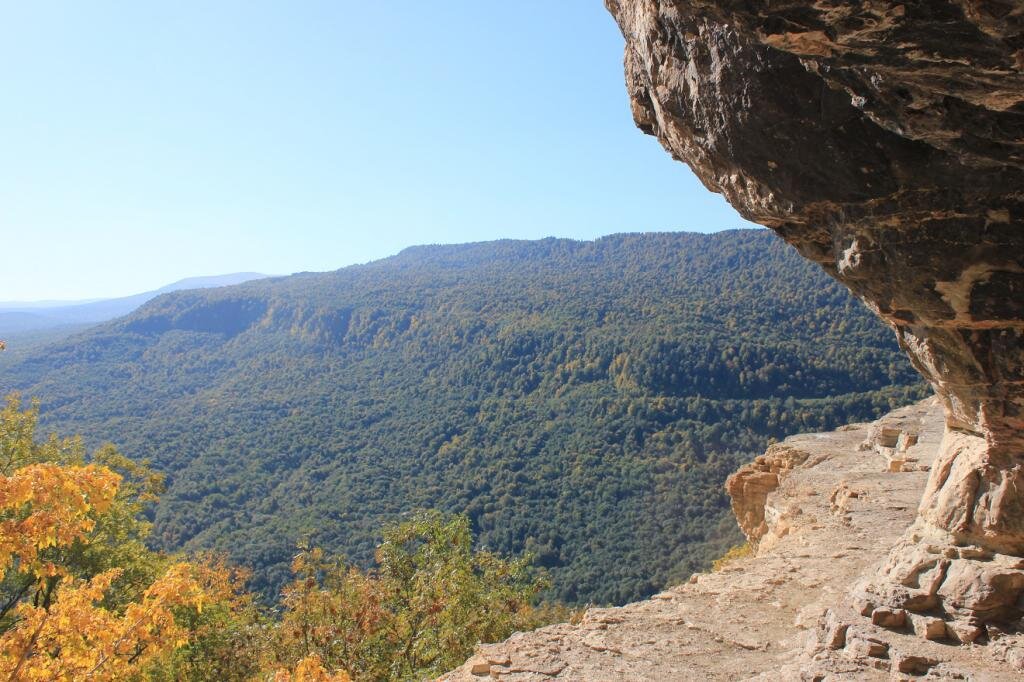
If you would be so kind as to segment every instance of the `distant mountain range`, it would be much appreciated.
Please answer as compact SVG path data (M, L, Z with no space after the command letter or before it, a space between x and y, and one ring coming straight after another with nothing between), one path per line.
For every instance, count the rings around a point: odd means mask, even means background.
M552 574L551 596L574 603L630 602L683 579L740 539L721 486L727 474L762 451L770 439L870 419L925 394L919 378L897 347L892 333L843 288L765 229L706 234L621 234L588 242L555 239L418 247L370 264L159 296L123 317L47 345L7 351L0 373L0 394L13 389L41 400L43 426L96 443L110 441L168 473L169 488L155 512L153 541L165 549L218 549L255 570L253 586L271 594L287 581L296 543L306 537L363 565L371 561L381 525L420 507L467 514L480 543L500 552L531 552Z
M213 276L186 278L155 290L118 298L78 301L0 302L0 338L20 333L41 331L64 327L75 327L107 321L128 314L144 303L162 294L182 290L211 288L238 284L267 277L259 273L244 272Z

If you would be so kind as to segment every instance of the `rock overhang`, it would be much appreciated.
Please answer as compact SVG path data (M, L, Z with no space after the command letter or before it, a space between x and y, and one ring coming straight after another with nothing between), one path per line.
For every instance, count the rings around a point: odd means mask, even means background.
M898 607L899 583L919 581L921 571L906 573L904 557L947 543L950 557L960 562L963 547L976 547L993 561L1024 555L1024 1L945 0L849 2L826 0L606 0L626 39L624 66L634 119L642 131L656 136L673 157L687 163L710 190L722 193L746 218L764 224L852 290L895 330L899 343L944 404L947 436L924 495L917 526L880 570L881 578L864 587L882 607ZM938 584L929 605L969 622L1017 618L1014 609L963 609L970 598L952 582L944 589Z

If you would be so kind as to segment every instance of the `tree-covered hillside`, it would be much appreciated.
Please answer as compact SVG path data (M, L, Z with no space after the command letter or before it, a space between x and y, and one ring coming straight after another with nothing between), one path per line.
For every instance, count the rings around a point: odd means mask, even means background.
M169 489L156 510L154 538L161 548L221 548L256 571L256 587L272 591L289 580L289 562L301 538L369 563L382 525L420 507L467 514L481 543L503 553L534 552L553 577L553 596L566 601L623 602L644 596L700 567L738 539L720 484L738 464L761 452L771 438L868 419L924 393L888 331L848 293L766 231L745 230L706 235L680 233L612 236L590 243L556 239L414 248L385 260L332 272L264 280L227 288L164 294L128 316L20 357L0 370L0 388L40 397L46 427L92 439L110 438L134 458L148 458L169 476Z

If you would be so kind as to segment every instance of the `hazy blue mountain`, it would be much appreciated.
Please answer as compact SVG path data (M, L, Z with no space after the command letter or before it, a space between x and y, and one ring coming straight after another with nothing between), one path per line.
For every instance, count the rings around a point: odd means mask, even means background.
M267 277L258 273L234 273L224 275L186 278L155 290L129 296L109 299L77 301L0 302L0 339L17 334L62 328L78 329L86 325L107 321L130 313L144 303L162 294L181 290L209 288L233 285Z

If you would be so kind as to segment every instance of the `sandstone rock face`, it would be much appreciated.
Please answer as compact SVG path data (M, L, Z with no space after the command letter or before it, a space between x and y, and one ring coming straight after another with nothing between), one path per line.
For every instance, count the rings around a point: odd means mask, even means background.
M1011 557L1024 556L1024 2L1017 0L943 0L847 2L827 0L605 0L626 38L626 81L637 126L656 137L674 157L689 164L709 189L723 194L746 218L765 224L847 286L893 327L900 343L943 402L948 433L924 495L913 545L966 547ZM883 572L888 583L917 583L919 573L899 573L895 554ZM970 596L959 593L940 600L937 607L970 612ZM892 584L873 590L892 596Z
M741 529L751 543L758 544L769 530L766 518L766 505L769 494L775 491L784 477L797 466L805 462L810 454L806 452L786 444L776 444L771 446L765 454L757 457L753 462L744 466L728 478L726 485L734 514Z

